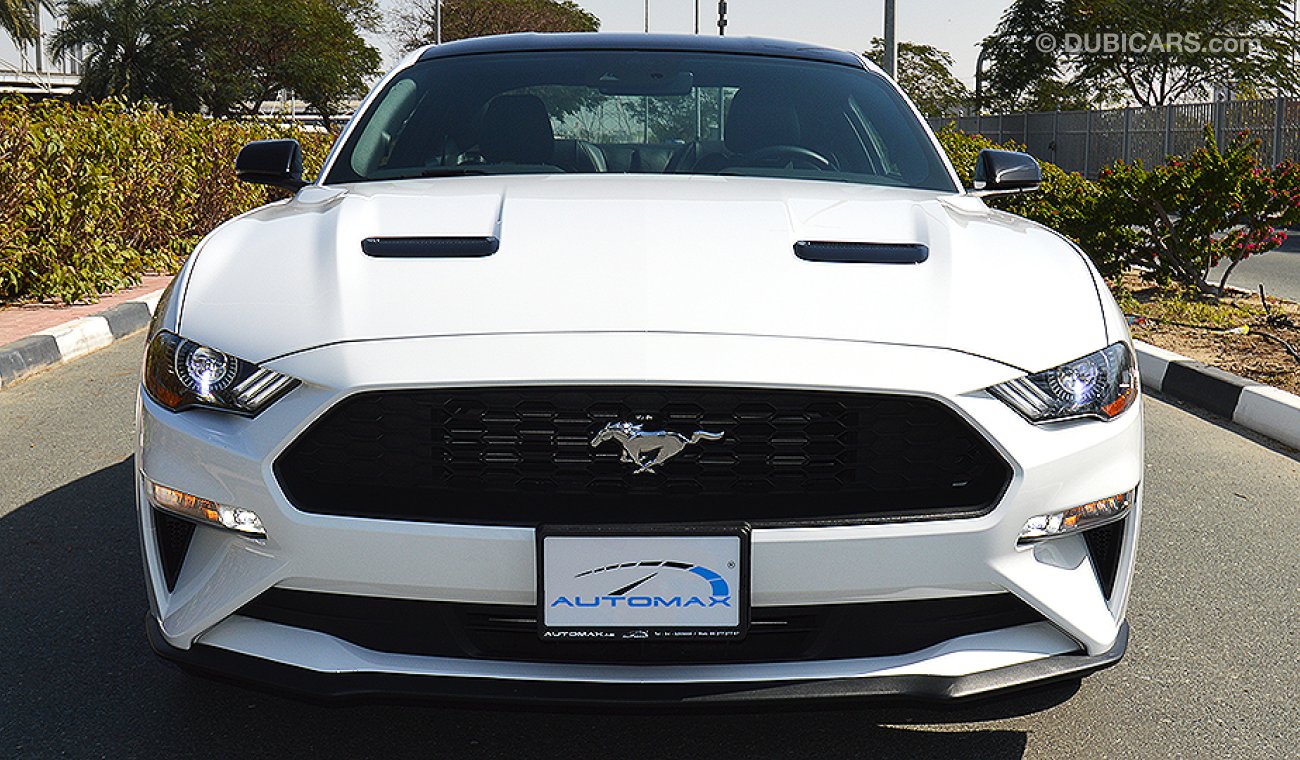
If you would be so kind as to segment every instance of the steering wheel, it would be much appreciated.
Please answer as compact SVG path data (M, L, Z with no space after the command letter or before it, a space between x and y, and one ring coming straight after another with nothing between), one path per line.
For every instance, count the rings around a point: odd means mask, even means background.
M822 171L836 171L837 167L830 159L815 151L801 146L789 145L772 145L744 154L738 161L739 165L758 166L784 166L788 168L810 168Z

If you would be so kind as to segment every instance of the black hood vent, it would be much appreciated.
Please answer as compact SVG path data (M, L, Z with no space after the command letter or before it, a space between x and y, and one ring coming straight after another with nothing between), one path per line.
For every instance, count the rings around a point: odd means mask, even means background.
M383 258L457 258L490 256L499 250L499 240L494 236L481 237L375 237L363 239L361 246L363 251L367 256Z
M823 262L889 264L917 264L926 261L928 257L928 247L923 244L896 244L841 242L800 241L794 244L794 252L802 260Z

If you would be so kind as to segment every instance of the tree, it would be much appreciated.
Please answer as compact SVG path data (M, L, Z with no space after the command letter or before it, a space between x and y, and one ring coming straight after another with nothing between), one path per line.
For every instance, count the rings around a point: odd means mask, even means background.
M990 66L982 76L983 84L976 107L982 112L1045 111L1082 109L1089 107L1089 93L1062 74L1063 62L1054 50L1043 50L1038 44L1039 38L1047 34L1053 41L1063 37L1065 25L1062 19L1064 10L1062 0L1016 0L1003 16L994 34L984 40L982 46Z
M963 83L952 74L953 59L949 53L929 45L911 42L899 42L898 47L897 81L923 114L935 116L958 114L970 100L970 92ZM881 37L872 38L870 49L866 52L866 56L878 65L882 65L884 56L884 42Z
M50 7L51 3L40 3L36 0L0 0L0 29L6 32L16 40L23 41L34 40L37 35L36 13L40 4Z
M993 63L988 78L991 102L1025 108L1030 95L1060 93L1073 97L1087 92L1094 103L1118 99L1149 107L1208 97L1215 86L1234 86L1270 91L1293 90L1300 82L1300 75L1292 64L1292 53L1299 40L1289 4L1280 0L1016 0L984 46Z
M350 22L357 28L372 32L378 33L383 30L383 15L380 10L377 0L331 0L331 4Z
M1071 28L1084 35L1144 31L1165 41L1158 49L1072 54L1065 58L1077 72L1077 80L1085 85L1121 92L1140 105L1150 106L1210 97L1215 86L1248 86L1267 90L1292 89L1300 82L1294 68L1292 55L1298 41L1291 15L1291 4L1270 0L1130 0L1106 2L1068 0L1065 18ZM1227 40L1252 42L1248 49L1216 52L1210 44ZM1185 40L1194 37L1200 45L1174 44L1174 39ZM1152 40L1141 40L1144 47Z
M78 89L79 98L95 100L116 97L131 101L152 100L180 110L198 110L200 100L194 86L195 72L187 42L187 31L192 20L192 6L165 0L107 0L97 1L73 0L66 5L66 23L51 37L51 51L56 57L72 53L83 47L87 51L82 63L82 77Z
M375 19L375 0L281 0L273 5L258 0L70 0L65 27L54 35L51 48L57 56L81 47L88 51L78 95L89 100L116 96L129 101L149 100L182 111L205 109L218 116L255 114L262 103L282 90L289 90L327 118L339 111L347 99L361 94L380 63L380 54L359 36L356 25Z
M593 32L599 29L601 20L571 0L442 0L442 38L444 42L459 39L505 33L534 31L543 32ZM391 32L398 43L408 51L436 41L436 0L415 0L398 13Z
M273 5L259 0L206 0L196 16L192 34L203 74L200 84L202 101L214 115L251 114L281 90L292 91L325 117L338 113L346 99L363 94L368 78L375 73L380 63L379 53L361 38L350 15L364 10L364 4L335 0L281 0Z

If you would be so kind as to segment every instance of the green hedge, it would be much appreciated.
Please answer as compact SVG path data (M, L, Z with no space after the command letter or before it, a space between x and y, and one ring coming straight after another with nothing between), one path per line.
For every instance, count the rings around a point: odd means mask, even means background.
M233 170L234 157L242 144L255 139L290 136L302 141L310 174L315 175L332 142L328 134L262 124L225 121L110 103L76 106L57 101L30 102L20 98L0 99L0 303L52 298L72 303L138 282L144 272L174 273L201 237L227 218L274 199L276 190L237 182Z

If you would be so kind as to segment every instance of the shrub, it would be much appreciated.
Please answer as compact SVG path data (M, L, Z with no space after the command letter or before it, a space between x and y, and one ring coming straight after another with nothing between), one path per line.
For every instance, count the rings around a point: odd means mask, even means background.
M1226 260L1229 264L1218 285L1220 293L1236 264L1252 255L1276 249L1287 237L1281 229L1300 223L1300 167L1288 162L1272 167L1261 167L1256 156L1259 141L1241 132L1220 151L1211 128L1206 128L1203 146L1186 157L1171 157L1167 163L1148 170L1140 162L1129 164L1118 163L1100 172L1098 183L1102 196L1108 200L1103 212L1116 239L1131 247L1131 262L1150 270L1153 277L1162 282L1176 282L1203 292L1211 291L1208 279L1211 268Z
M1220 151L1211 128L1205 128L1205 145L1186 157L1171 157L1166 163L1149 170L1140 163L1117 162L1101 171L1095 183L1076 173L1066 173L1050 163L1042 163L1044 182L1038 193L990 198L989 205L1038 221L1073 239L1092 259L1104 276L1112 277L1130 265L1140 265L1152 279L1180 284L1204 292L1209 292L1208 271L1224 260L1230 263L1219 284L1220 292L1235 266L1247 257L1277 248L1287 237L1280 230L1300 223L1300 165L1287 163L1261 168L1256 157L1258 142L1242 132ZM937 134L963 181L969 188L976 156L982 148L1024 149L1014 145L999 146L978 135L967 135L949 127Z
M130 108L114 101L78 107L55 101L33 102L13 98L0 100L0 302L52 298L71 303L138 282L144 271L175 272L199 238L229 217L269 201L277 191L236 181L233 170L234 156L245 141L276 136L293 136L303 141L311 172L317 170L328 149L328 135L262 124L232 122L169 114L150 108Z

